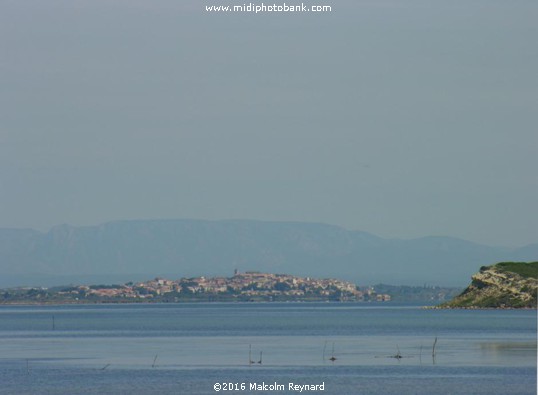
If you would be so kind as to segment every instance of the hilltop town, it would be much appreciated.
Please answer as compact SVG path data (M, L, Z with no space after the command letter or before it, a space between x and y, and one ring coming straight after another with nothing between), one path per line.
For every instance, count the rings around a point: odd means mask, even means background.
M386 301L390 300L389 294L378 294L371 288L362 291L353 283L335 279L316 279L308 277L301 277L285 274L275 274L255 272L240 273L236 271L232 277L209 277L182 278L178 280L159 278L144 282L131 282L121 285L84 285L49 288L23 288L11 290L5 290L0 293L0 303L15 303L20 302L47 303L138 302L222 301L347 301L362 301L367 300Z

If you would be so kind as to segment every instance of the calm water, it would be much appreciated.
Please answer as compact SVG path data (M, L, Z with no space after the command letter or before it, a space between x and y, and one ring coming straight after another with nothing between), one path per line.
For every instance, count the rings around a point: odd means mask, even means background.
M325 384L323 394L536 394L536 341L537 311L505 311L426 310L416 306L401 306L388 304L258 303L250 304L103 305L93 306L0 307L0 394L215 394L214 383L238 383L238 391L221 391L221 393L300 393L289 391L288 384ZM285 385L286 391L257 391L249 389L250 383ZM246 383L246 390L240 391L240 383ZM436 337L435 358L431 354ZM399 352L402 358L393 358Z

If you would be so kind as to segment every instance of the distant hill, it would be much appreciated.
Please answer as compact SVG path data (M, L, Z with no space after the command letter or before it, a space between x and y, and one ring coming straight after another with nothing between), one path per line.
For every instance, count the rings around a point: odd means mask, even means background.
M402 285L430 285L463 286L476 267L490 262L510 260L519 261L536 259L538 255L538 244L517 248L490 247L450 237L427 237L409 240L384 239L365 232L347 230L340 227L315 223L283 222L269 222L244 220L207 221L185 220L140 220L111 222L96 226L77 227L66 225L57 226L45 233L29 229L0 229L0 287L24 285L60 285L72 283L106 283L144 280L158 275L167 277L229 275L236 269L241 271L256 270L272 273L288 273L300 276L335 277L361 284L388 283Z
M537 308L538 276L538 262L504 262L494 265L481 267L479 273L473 275L471 284L458 296L453 300L440 307L490 308L519 308L523 307L532 308Z

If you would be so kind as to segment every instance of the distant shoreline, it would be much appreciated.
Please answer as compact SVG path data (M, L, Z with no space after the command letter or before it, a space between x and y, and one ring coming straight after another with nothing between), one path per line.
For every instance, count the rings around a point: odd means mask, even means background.
M76 285L47 288L20 288L0 290L0 305L27 304L37 305L54 304L92 304L115 303L171 303L194 302L346 302L350 301L363 302L385 302L394 301L436 304L448 300L461 290L457 288L393 286L380 284L373 286L360 287L350 282L336 279L320 279L282 274L251 272L240 273L236 271L232 277L206 277L182 278L178 280L170 280L158 277L144 282L129 282L124 284L104 285Z

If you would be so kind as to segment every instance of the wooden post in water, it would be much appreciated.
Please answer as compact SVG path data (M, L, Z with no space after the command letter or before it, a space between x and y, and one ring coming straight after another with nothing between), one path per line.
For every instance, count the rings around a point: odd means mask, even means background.
M433 364L435 364L435 349L437 341L437 337L435 337L435 338L432 349L432 356Z
M252 351L251 344L249 344L249 354L248 361L249 365L255 364L254 363L254 361L252 359Z
M334 348L335 344L333 341L332 348L332 354L331 358L328 359L333 362L337 360L337 359L334 354Z

